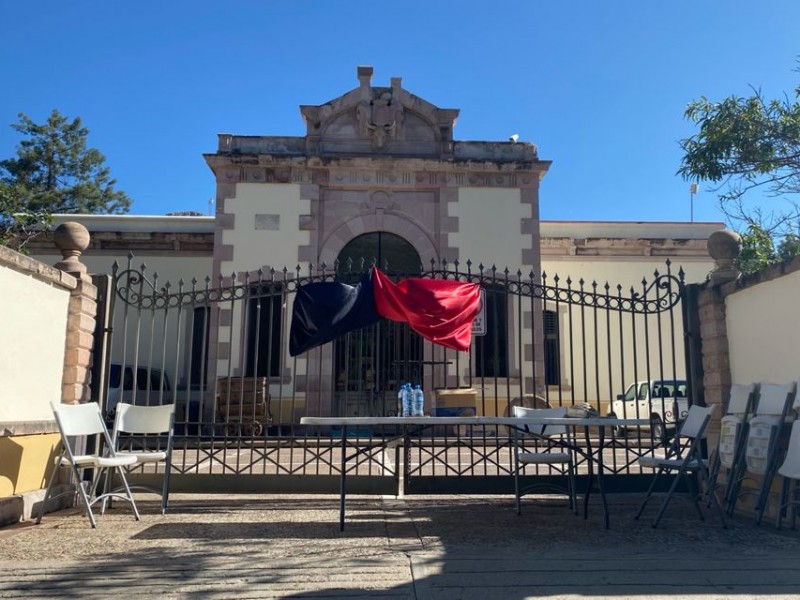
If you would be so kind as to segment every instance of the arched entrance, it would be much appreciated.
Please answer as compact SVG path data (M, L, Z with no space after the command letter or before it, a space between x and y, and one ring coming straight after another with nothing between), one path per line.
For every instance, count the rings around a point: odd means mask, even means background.
M404 324L383 320L377 324L348 334L334 343L335 403L334 411L341 415L362 416L391 414L396 411L396 397L398 386L404 382L422 383L422 339ZM337 257L337 279L354 285L373 263L396 281L411 276L418 276L422 270L420 256L413 246L399 235L379 231L359 235L346 244Z

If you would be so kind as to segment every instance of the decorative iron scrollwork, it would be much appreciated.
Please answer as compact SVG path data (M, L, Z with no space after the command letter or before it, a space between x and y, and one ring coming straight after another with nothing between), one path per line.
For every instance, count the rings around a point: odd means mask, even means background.
M482 286L503 289L506 293L559 304L639 314L653 314L667 311L679 303L685 286L683 269L674 275L668 260L666 273L655 272L652 281L642 280L640 290L631 287L626 293L621 285L613 287L606 283L601 286L594 281L588 284L582 278L575 286L570 278L565 279L566 286L561 285L562 280L557 276L550 278L544 272L539 278L532 273L523 279L521 271L513 275L506 269L500 274L495 267L486 270L481 264L478 272L471 271L472 262L467 261L467 271L458 271L458 261L450 264L443 260L438 268L431 262L431 269L413 276L477 283ZM289 294L308 283L338 280L342 275L335 264L333 270L322 264L317 270L312 264L308 268L308 275L303 275L299 266L292 271L285 268L280 272L273 269L266 273L259 271L254 274L220 276L215 287L211 287L211 278L206 278L202 287L194 279L188 286L182 279L174 292L171 283L159 285L157 272L150 279L145 275L146 265L133 269L129 261L128 268L119 272L116 263L113 270L118 298L127 304L143 310L161 310L186 306L201 306L244 299Z

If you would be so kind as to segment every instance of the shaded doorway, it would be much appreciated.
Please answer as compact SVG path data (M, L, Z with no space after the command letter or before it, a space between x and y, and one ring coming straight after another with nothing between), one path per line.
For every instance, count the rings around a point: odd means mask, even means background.
M393 414L396 410L396 393L403 382L422 383L423 350L422 339L405 324L383 319L375 325L351 332L334 342L335 401L334 412L339 415L368 416ZM340 252L337 259L337 280L355 285L363 274L374 264L395 281L420 275L422 271L420 256L411 244L401 237L387 232L372 232L355 237Z

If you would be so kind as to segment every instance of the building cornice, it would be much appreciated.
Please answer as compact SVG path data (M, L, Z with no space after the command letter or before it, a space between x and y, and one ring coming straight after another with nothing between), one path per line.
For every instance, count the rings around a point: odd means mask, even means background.
M349 158L301 157L291 157L268 155L233 155L205 154L205 159L220 184L229 183L285 183L353 186L428 187L448 186L465 187L521 187L537 185L550 166L550 161L519 161L500 162L481 160L447 161L420 158L356 157Z
M540 225L542 258L551 260L580 258L584 259L621 260L645 257L696 257L708 260L707 239L711 232L723 228L723 223L591 222L542 221ZM91 243L85 254L125 255L129 252L181 256L212 256L214 248L214 217L169 217L130 215L60 215L56 217L57 224L69 220L81 222L91 232ZM31 241L28 247L36 254L58 254L49 232ZM570 232L577 237L569 237Z

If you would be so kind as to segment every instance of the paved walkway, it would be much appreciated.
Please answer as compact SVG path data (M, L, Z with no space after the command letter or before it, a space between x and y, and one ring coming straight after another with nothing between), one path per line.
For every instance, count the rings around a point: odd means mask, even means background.
M710 598L763 599L800 598L800 532L776 532L771 524L760 527L739 518L724 531L713 517L699 522L691 506L680 501L673 505L658 529L651 529L649 520L634 522L635 500L612 496L612 529L603 530L600 507L594 505L589 520L574 516L561 504L527 497L522 517L516 516L512 497L432 496L404 498L352 497L349 502L346 531L338 532L338 496L201 496L173 495L171 512L162 517L155 496L141 497L142 520L137 523L122 503L100 518L95 531L77 509L46 515L41 525L22 524L0 530L0 598L106 598L123 594L130 598L314 598L491 599Z

